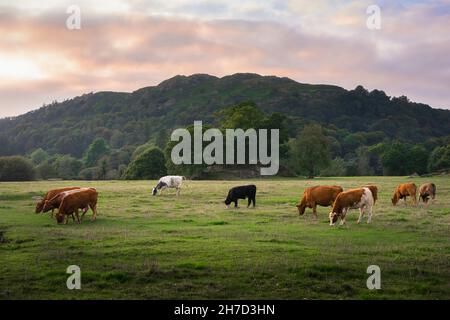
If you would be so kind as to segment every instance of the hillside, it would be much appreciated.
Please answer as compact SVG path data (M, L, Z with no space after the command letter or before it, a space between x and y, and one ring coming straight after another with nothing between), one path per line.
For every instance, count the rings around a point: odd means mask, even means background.
M142 88L131 93L109 92L90 93L63 102L50 105L17 117L0 120L0 155L25 154L39 147L51 153L70 154L76 157L80 157L95 137L103 137L114 148L120 148L127 145L139 145L146 142L157 133L164 129L171 129L192 124L194 120L202 120L208 124L214 121L213 113L222 108L244 101L254 101L266 113L279 112L298 120L316 121L326 125L346 129L351 132L368 131L380 131L392 138L397 138L412 142L422 142L429 138L450 135L450 111L434 109L427 105L409 102L406 97L392 98L385 95L383 91L376 90L369 92L361 87L349 91L336 86L302 84L286 78L253 74L236 74L219 78L210 75L198 74L190 76L176 76L155 86Z

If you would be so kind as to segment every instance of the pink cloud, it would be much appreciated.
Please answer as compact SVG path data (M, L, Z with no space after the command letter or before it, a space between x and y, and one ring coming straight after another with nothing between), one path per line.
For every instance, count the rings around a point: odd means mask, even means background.
M417 18L415 23L407 19L402 22L388 15L383 21L383 29L377 33L363 28L353 35L317 34L276 22L233 20L220 20L206 21L191 19L151 17L138 14L94 16L84 15L81 31L70 31L65 28L65 15L50 13L33 16L21 14L17 11L0 11L0 31L3 36L0 40L0 52L11 59L23 59L35 65L39 78L26 78L26 69L21 79L3 78L0 70L0 116L16 115L38 107L55 99L69 98L86 92L107 90L122 91L132 91L145 86L154 85L176 74L206 73L222 76L238 72L247 72L290 77L300 82L337 84L349 89L361 84L371 89L379 88L391 95L408 95L411 99L440 107L450 107L450 63L447 58L450 48L449 39L442 35L448 16L437 18L424 27L416 24L425 18L415 11L407 13ZM343 25L355 27L360 19L345 16L343 12L335 19ZM436 33L426 37L426 29Z

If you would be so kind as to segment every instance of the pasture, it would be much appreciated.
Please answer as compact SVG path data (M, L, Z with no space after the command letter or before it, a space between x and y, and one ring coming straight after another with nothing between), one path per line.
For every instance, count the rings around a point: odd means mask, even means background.
M0 299L279 299L450 299L450 176L427 178L375 177L316 178L312 180L286 179L239 181L188 181L177 199L174 190L166 190L162 196L151 196L151 189L157 181L51 181L16 183L0 183ZM305 187L320 184L339 184L345 189L360 186L367 183L379 185L379 199L374 208L372 224L356 224L358 210L349 211L346 226L330 227L328 223L329 208L318 207L319 220L313 221L310 208L300 218L295 206ZM59 225L46 214L35 214L33 196L42 195L49 189L64 186L84 186L97 188L99 195L97 222L90 222L90 210L81 225L69 221L69 225ZM421 203L417 207L405 206L402 200L395 208L390 203L395 185L406 180L418 184L432 180L437 186L437 201L427 207ZM239 209L226 209L223 202L230 187L254 182L257 186L256 209L246 209L246 201L241 200ZM81 268L82 290L68 290L66 286L66 267L74 264ZM381 269L381 290L367 290L368 265L378 265Z

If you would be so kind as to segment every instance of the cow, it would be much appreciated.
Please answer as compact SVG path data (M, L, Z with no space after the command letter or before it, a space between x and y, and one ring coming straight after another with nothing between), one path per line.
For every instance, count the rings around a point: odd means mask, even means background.
M58 211L56 215L56 219L59 224L65 221L66 225L68 222L68 216L75 214L77 218L77 222L81 223L78 213L78 210L89 206L93 212L92 221L96 220L97 211L97 207L98 193L95 188L87 188L76 191L68 192L63 198ZM82 217L83 219L84 212Z
M425 204L429 204L428 203L430 196L433 202L435 200L436 192L436 185L433 183L426 183L422 185L421 185L419 189L419 203L422 198L422 200Z
M345 220L346 214L349 209L359 209L360 213L357 223L359 224L364 214L366 208L368 212L368 218L367 223L371 223L372 211L374 203L374 197L369 187L363 187L361 188L353 189L340 193L337 197L333 204L332 210L329 214L330 226L334 226L339 217L341 220L340 225L345 224Z
M187 179L183 176L174 176L168 175L170 176L165 176L160 178L157 184L152 190L152 194L154 197L157 193L159 189L161 195L163 190L167 188L175 188L176 190L176 195L179 196L183 180Z
M238 199L243 199L248 198L248 203L247 208L249 207L252 202L255 208L256 187L255 185L246 185L244 186L237 186L230 189L226 198L224 202L228 209L232 201L233 203L234 201L234 207L237 208L238 206Z
M52 209L52 218L53 216L53 210L59 207L64 197L69 194L89 189L90 188L77 188L75 189L71 189L61 192L57 194L52 198L48 200L45 200L42 210L43 212L47 212ZM88 208L87 205L83 210L83 215L87 212ZM72 214L72 218L74 219L74 217Z
M416 194L417 190L417 186L413 183L405 183L397 186L394 192L393 196L391 200L393 205L395 206L398 202L400 199L404 199L404 202L406 206L406 197L409 196L412 198L412 201L416 206L417 202Z
M37 214L42 212L46 212L50 210L44 211L43 210L46 201L47 201L51 199L57 195L62 192L76 189L80 189L80 187L64 187L66 188L62 188L50 190L43 196L45 197L34 197L33 199L39 200L36 205L35 212ZM52 212L52 216L53 216L53 212L56 207L55 208L51 208Z
M339 193L343 192L343 188L339 186L314 186L308 188L304 191L303 196L299 203L295 206L298 208L299 215L303 215L307 207L312 208L315 219L317 219L317 213L316 209L318 205L327 207L332 205Z

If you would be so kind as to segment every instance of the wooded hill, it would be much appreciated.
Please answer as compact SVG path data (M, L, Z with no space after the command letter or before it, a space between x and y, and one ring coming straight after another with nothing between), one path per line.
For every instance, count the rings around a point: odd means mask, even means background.
M252 101L267 114L278 112L289 118L288 125L290 136L294 137L300 128L307 122L317 122L328 128L345 134L363 132L373 132L378 141L383 138L400 140L413 143L422 143L426 140L450 135L450 111L432 108L425 104L411 102L405 97L388 97L383 91L375 90L369 92L361 86L349 91L337 86L329 85L315 85L299 83L288 78L283 78L253 74L236 74L220 78L203 74L189 76L176 76L155 86L142 88L131 93L111 92L90 93L62 102L56 102L20 116L12 118L0 119L0 155L21 155L28 154L39 147L51 154L68 154L80 159L95 138L102 138L114 149L120 149L127 146L137 146L159 139L166 139L171 130L193 124L193 120L202 120L206 124L214 125L214 112L245 101Z

